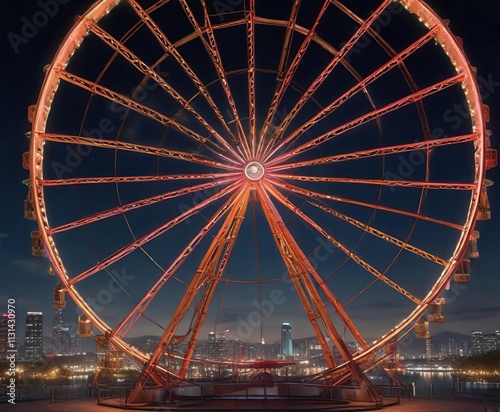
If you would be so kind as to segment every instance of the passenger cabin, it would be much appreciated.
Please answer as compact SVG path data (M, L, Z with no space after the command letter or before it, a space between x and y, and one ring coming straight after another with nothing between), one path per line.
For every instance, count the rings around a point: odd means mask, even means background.
M490 180L485 179L480 193L477 217L477 221L485 221L491 219L491 212L489 200L487 190L488 187L492 186L494 182Z
M29 105L28 108L28 121L31 123L33 123L35 118L37 105Z
M433 303L429 305L428 312L428 318L429 322L439 323L443 323L446 319L444 312L444 306L446 302L444 298L437 298Z
M474 230L471 235L470 241L469 244L469 251L468 255L470 259L475 259L479 258L478 241L480 235L479 231L475 230Z
M33 199L32 200L31 184L30 179L26 179L22 181L24 185L27 186L28 190L26 199L24 201L24 218L30 220L36 220Z
M415 325L415 334L416 338L421 338L426 339L430 337L429 322L423 321L418 321Z
M92 336L92 325L89 319L84 315L80 315L78 318L78 337L83 338L87 338Z
M458 283L466 283L470 282L470 260L464 259L457 268L455 273L454 276L454 281Z
M34 211L34 206L31 194L31 189L28 189L27 197L24 201L24 213L23 215L25 219L30 220L36 220L35 209Z
M63 285L59 284L54 288L53 301L53 308L56 309L62 309L66 307L65 290Z
M30 155L29 151L23 153L22 163L23 169L28 170L29 170L30 166Z
M110 350L112 346L111 342L108 339L105 335L96 335L95 337L96 351L99 352L105 352Z
M45 251L40 232L38 231L32 231L31 233L31 237L32 245L31 250L32 256L37 257L44 257L45 255Z
M489 170L498 166L498 154L497 150L490 147L491 143L490 142L490 138L492 134L491 130L487 129L489 130L486 130L487 139L487 146L485 154L485 166L486 170Z

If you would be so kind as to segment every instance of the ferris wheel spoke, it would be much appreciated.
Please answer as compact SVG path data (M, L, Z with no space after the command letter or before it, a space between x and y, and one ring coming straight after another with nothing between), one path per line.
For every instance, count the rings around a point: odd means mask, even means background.
M337 196L317 192L301 188L290 184L273 181L273 185L280 187L286 191L302 195L308 198L314 197L312 198L322 199L356 205L374 210L378 210L409 217L434 223L438 225L448 227L460 231L464 231L464 226L454 223L430 217L419 213L415 213L372 203L364 202Z
M109 256L102 261L78 275L67 281L71 286L106 268L123 258L150 241L163 234L209 205L233 192L242 186L242 182L235 182L224 190L219 192L207 199L195 205L178 216L170 220L169 221L153 231L138 239Z
M379 280L385 283L392 288L413 302L417 305L421 305L422 301L395 282L390 279L355 253L349 249L342 243L332 236L318 225L315 221L302 212L301 210L288 200L284 196L269 185L267 185L267 190L281 203L307 223L342 251L347 256L368 272L373 275ZM348 218L352 221L348 222L353 224L354 219ZM323 283L324 283L324 279L320 278ZM445 262L443 266L447 266ZM373 234L375 232L369 232ZM414 254L416 252L412 250ZM427 252L421 252L427 254Z
M187 371L196 346L197 341L215 291L222 277L240 230L248 205L250 194L250 187L248 184L244 189L242 198L238 200L233 209L229 214L226 223L220 231L205 255L196 273L202 273L202 277L198 283L194 278L191 285L194 290L200 290L203 286L203 291L201 299L195 309L196 318L191 326L191 336L187 345L182 364L179 370L179 375L185 377ZM193 299L188 303L186 298L187 308L188 310L193 303Z
M110 47L132 64L138 71L151 78L185 109L195 117L198 122L204 126L207 131L211 133L222 146L220 149L230 154L235 158L241 161L244 161L229 144L205 119L201 114L197 112L183 96L170 84L154 70L143 61L122 43L107 32L95 23L89 20L86 20L89 27L92 32ZM235 162L235 160L224 157L227 161Z
M260 143L260 149L262 151L267 132L275 116L279 106L288 88L291 84L294 76L298 68L316 33L316 30L324 14L331 3L331 0L325 0L322 7L315 20L305 37L300 47L283 76L280 72L279 83L277 89L274 95L261 132ZM291 17L292 17L287 26L287 31L289 32L293 30L296 22L299 4L301 2L295 2L292 11ZM286 63L285 55L281 56L283 67L280 65L282 71ZM269 143L269 147L274 145L274 134ZM287 34L288 38L290 38L292 34Z
M418 181L396 180L359 179L355 178L341 178L329 177L311 176L295 175L273 174L274 178L307 182L343 183L354 184L360 184L381 186L394 187L405 187L427 189L452 190L474 190L476 186L472 183L460 183L438 182Z
M172 127L187 137L201 144L217 155L223 157L220 152L222 148L204 137L173 119L139 103L124 95L115 92L103 86L63 70L58 70L58 74L60 78L74 85L111 101L119 104L124 107L134 110L142 115L166 126ZM226 156L225 159L233 163L237 163L232 159L228 159Z
M301 0L294 0L291 12L287 22L286 32L279 64L278 69L278 77L281 81L284 78L286 65L289 57L292 44L292 40L297 20L299 7L301 3ZM264 127L268 127L267 122Z
M106 219L120 214L124 214L131 211L160 202L208 189L225 185L234 181L238 178L234 178L224 179L216 181L188 187L186 187L159 195L136 201L101 212L55 228L46 230L49 235L60 233L64 231L70 230Z
M470 133L472 134L461 135L438 139L433 140L419 141L406 144L369 149L360 151L323 157L300 162L292 163L279 164L275 166L270 166L266 169L274 174L277 171L324 164L362 159L376 157L380 157L414 151L428 151L434 148L468 143L477 141L480 137L480 133Z
M143 388L146 383L144 376L149 374L163 355L165 350L172 341L179 326L184 317L191 308L198 293L203 289L200 310L195 316L199 316L193 330L193 335L198 334L206 314L208 306L227 262L228 258L238 234L247 207L250 191L250 185L246 185L239 194L225 221L204 256L190 284L171 318L170 322L161 337L157 347L153 353L135 387ZM197 335L193 341L195 344ZM185 360L189 362L190 357Z
M112 140L100 139L79 136L49 133L38 133L39 137L47 141L103 148L116 150L129 151L137 153L169 158L203 165L221 169L239 171L239 167L224 164L211 159L203 155L169 149Z
M400 66L406 58L410 56L434 38L438 32L438 27L433 27L427 33L408 47L403 51L393 57L387 62L369 75L363 79L359 80L357 84L320 111L312 118L296 129L292 133L277 144L265 155L265 159L269 158L280 149L291 143L316 124L332 113L355 95L396 67ZM279 134L283 134L289 124L296 116L306 102L301 100L297 104L290 112L288 118L284 120L284 128Z
M375 39L375 40L386 53L391 56L395 56L397 52L390 44L387 40L383 38L379 32L371 28L369 31L370 36ZM431 131L423 103L424 102L416 102L416 108L422 125L422 129L427 140L431 138ZM401 73L404 77L411 90L415 91L419 89L410 71L404 61L399 65ZM338 9L355 22L359 24L363 24L363 19L343 4L336 0L332 2ZM439 27L439 25L435 23L435 27Z
M461 82L466 78L464 72L441 81L411 94L405 97L357 118L354 120L337 127L322 135L316 137L294 149L279 156L270 161L268 165L273 165L281 163L288 159L313 148L317 147L333 138L337 137L344 133L354 129L366 123L377 119L385 115L400 109L412 103L414 103L448 88Z
M198 34L217 72L220 84L226 94L227 102L232 112L238 133L238 142L242 143L244 153L247 161L250 156L250 148L241 121L236 105L227 77L226 73L215 37L214 29L211 23L206 4L204 0L200 0L203 9L204 17L204 29L201 28L193 14L186 0L179 0L194 29ZM208 36L208 43L205 38L204 33Z
M278 248L294 282L294 286L300 283L309 296L316 310L311 311L308 303L302 301L304 308L308 314L311 324L315 324L316 318L321 319L325 329L343 359L349 362L348 368L359 385L367 379L353 360L350 352L335 326L315 285L310 276L311 276L319 287L327 297L339 316L362 347L368 347L366 342L333 294L308 260L306 256L287 228L279 213L267 193L274 195L274 190L268 183L264 182L258 186L258 195L267 220L272 230ZM329 347L323 349L326 357L330 356ZM327 363L330 368L335 366L334 359ZM318 338L321 343L323 334L319 333ZM296 289L300 297L300 288Z
M361 222L351 217L341 213L331 208L310 200L307 200L308 203L331 215L336 217L362 230L397 246L430 261L445 267L449 262L441 258L414 246L402 240L392 236L382 231L378 230L367 224Z
M238 193L235 193L214 213L208 222L198 233L174 260L158 279L152 287L148 291L137 305L133 308L116 329L113 333L123 337L127 335L149 306L168 280L174 276L177 271L208 233L225 214L234 207L238 197Z
M38 179L38 183L42 186L48 187L51 186L63 186L89 184L98 184L131 183L159 181L180 181L216 179L239 176L241 173L233 172L231 173L219 173L197 174L160 175L152 175L146 176L142 175L98 177L58 179Z
M288 126L298 113L320 87L338 65L347 55L352 49L361 37L365 35L372 25L393 1L394 0L384 0L380 6L373 12L367 20L363 22L353 35L342 47L326 67L303 94L299 100L281 123L276 130L272 139L276 139L283 134Z
M250 127L249 136L251 144L250 145L250 151L253 159L255 159L257 146L256 139L256 92L255 75L256 71L255 52L255 0L250 0L249 5L249 10L245 11L247 23L247 39L248 61L248 83L249 105L249 115Z
M233 134L218 107L208 91L207 88L191 67L184 59L177 49L175 45L171 43L163 32L151 18L148 12L139 5L136 0L127 0L142 21L148 28L170 57L171 55L191 80L200 93L205 99L212 109L234 143L239 144L239 139Z

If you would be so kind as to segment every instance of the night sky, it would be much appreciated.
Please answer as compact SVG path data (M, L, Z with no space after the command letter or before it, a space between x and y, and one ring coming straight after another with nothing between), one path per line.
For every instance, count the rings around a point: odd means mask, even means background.
M27 119L27 106L35 103L44 78L43 67L51 61L59 45L78 15L92 5L94 1L46 1L53 6L49 11L53 16L48 17L42 6L45 1L5 1L0 7L3 18L1 43L3 83L2 87L3 113L0 159L3 188L0 225L0 312L6 310L8 299L15 299L18 318L18 340L22 339L24 332L22 325L27 311L42 311L45 316L45 334L50 334L51 320L52 292L57 280L47 274L48 260L31 257L30 232L36 229L36 223L23 219L23 204L27 189L21 182L28 177L28 171L22 169L22 153L29 150L29 140L23 135L31 129ZM274 242L267 231L246 222L241 229L242 243L237 243L234 252L238 259L228 264L228 283L216 292L214 301L223 300L222 310L211 309L208 328L229 329L244 339L260 341L260 331L235 330L238 318L252 324L251 313L256 310L255 302L269 298L276 288L284 293L275 299L282 302L265 321L263 334L269 344L277 341L281 322L292 322L294 338L313 334L297 307L301 306L288 283L270 281L279 278L285 269L278 256L271 272L258 273L262 280L270 280L258 291L248 292L235 282L250 280L259 269L254 257L246 252L246 242L253 245L257 238L259 256L271 255ZM445 293L447 322L441 325L432 325L432 333L451 331L469 334L476 329L488 334L500 328L500 278L498 274L500 231L500 190L497 183L489 189L492 220L478 223L480 259L472 261L472 282L464 285L454 285ZM427 3L443 18L449 19L452 31L464 39L464 47L471 63L477 67L484 103L491 107L492 146L498 148L500 97L500 37L496 33L500 19L488 0L450 2L434 0ZM100 314L106 313L111 323L121 318L124 310L147 290L149 284L140 277L161 273L156 264L143 255L129 258L109 268L109 273L98 274L92 282L82 283L84 296L94 296L103 289L110 291L111 301L104 307L98 303L92 307ZM94 231L61 236L61 250L70 268L81 271L97 258L102 259L129 241L130 233L123 219L111 219ZM397 300L386 302L382 291L374 287L374 293L353 309L366 337L375 338L389 329L404 307L395 307ZM97 212L100 208L87 200L98 198L106 208L116 206L116 199L106 193L83 188L64 198L52 201L53 221L63 223L80 216ZM295 224L284 211L290 230L300 238L309 236L308 253L315 254L319 265L341 265L342 257L302 223ZM179 201L168 213L161 205L152 206L148 211L131 214L128 224L137 238L151 230L158 224L154 217L162 213L165 219L181 210ZM82 175L114 173L113 155L96 150L89 155L84 153L77 167ZM173 232L178 244L170 243L168 247L179 252L216 209L212 208L191 219ZM171 310L189 277L187 273L153 304L149 317L160 324L164 310ZM445 233L426 238L424 231L415 235L418 244L436 251L451 241ZM161 163L136 160L137 174L171 173L172 164ZM413 266L409 257L405 268L401 263L394 268L409 277L400 283L412 286L426 267ZM443 159L446 169L436 172L440 178L460 181L464 176L459 163ZM59 113L62 128L69 131L81 108L62 107ZM341 300L346 300L369 281L360 275L360 283L353 285L348 278L342 279ZM159 239L148 245L148 252L160 256L155 262L162 267L168 265L168 256L162 252L163 245ZM435 216L453 215L453 205L461 201L458 195L451 193ZM82 74L95 76L98 64L87 60L74 63ZM161 332L152 322L141 320L135 335ZM390 222L382 216L379 222L383 227L393 226L395 235L404 230L404 222ZM124 203L137 200L137 192L123 187L119 194ZM145 185L141 197L153 196L168 186ZM120 106L101 108L109 117L122 115ZM374 254L365 256L381 265L386 264L374 243ZM207 168L184 169L179 164L179 173L207 173ZM462 121L455 113L448 113L448 127ZM64 147L49 153L54 159L65 159ZM488 171L487 178L500 182L500 169ZM251 203L247 212L262 219L262 211ZM195 253L185 268L196 269L196 260L203 256ZM354 207L348 210L360 220L370 219ZM143 143L157 132L152 125L143 135ZM26 26L39 17L39 27L30 33ZM69 320L76 320L77 310L70 304L68 308ZM128 173L119 166L127 163L127 154L123 154L118 165L121 174ZM134 113L127 124L129 136L133 135ZM346 232L346 241L354 245L359 238ZM113 277L125 283L125 292L113 284ZM64 169L51 168L53 179ZM191 146L182 144L176 149L191 150ZM366 161L359 174L372 165ZM96 53L95 62L101 63L103 57ZM394 170L398 165L387 163L388 170ZM338 175L351 172L338 168ZM77 234L90 241L81 243ZM128 72L115 75L121 80ZM100 106L97 102L92 109L98 112ZM168 79L176 77L172 68ZM75 250L76 243L82 245L82 250ZM315 208L304 206L304 212ZM391 100L388 90L385 99ZM361 197L373 195L365 192ZM109 85L114 80L110 74ZM426 67L432 69L432 61Z

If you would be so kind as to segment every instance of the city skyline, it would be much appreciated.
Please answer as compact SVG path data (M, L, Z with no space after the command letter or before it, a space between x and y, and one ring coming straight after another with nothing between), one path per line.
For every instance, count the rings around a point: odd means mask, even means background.
M52 313L52 294L57 280L46 273L49 265L46 259L38 260L30 256L30 232L36 228L33 223L22 219L22 203L26 195L20 182L28 177L21 167L21 154L27 150L27 142L22 135L30 128L25 116L27 106L34 103L43 77L42 67L50 61L58 45L71 25L73 16L84 11L87 5L66 4L58 6L58 11L25 42L12 43L14 37L3 37L11 58L11 71L19 71L26 80L23 85L7 85L9 93L14 102L16 121L8 124L2 157L2 162L8 170L7 191L15 194L8 202L0 229L0 255L6 264L1 268L2 278L8 281L7 288L0 295L4 302L11 298L16 300L18 320L18 341L24 334L21 318L29 311L39 311L45 314ZM495 274L497 267L498 226L500 198L498 189L494 184L489 192L492 210L492 221L482 223L479 227L481 236L479 240L480 259L472 263L471 283L467 284L454 284L443 294L446 300L445 314L448 320L442 325L432 324L431 333L448 330L472 333L473 329L497 329L494 324L500 310L496 293L500 282ZM262 308L259 320L253 314L256 310L254 303L257 298L249 298L247 307L231 314L231 307L227 310L236 320L223 315L218 322L223 330L230 324L230 332L245 338L250 335L257 343L263 338L270 342L280 340L278 329L285 322L293 323L295 336L309 335L311 329L305 316L299 317L296 308L298 301L290 292L290 284L280 284L275 288L263 289L264 293L261 300L273 304L273 309L266 313ZM468 28L456 6L453 10L437 9L444 18L450 17L453 31L464 38L465 47L473 63L478 66L486 104L490 105L493 114L498 112L498 65L488 53L495 45L492 40L485 41L484 32L485 28L481 27L479 34ZM98 313L105 313L121 304L125 293L119 286L134 288L137 284L138 276L133 265L125 266L113 273L118 284L104 281L99 289L86 296ZM384 323L384 312L388 317L393 308L383 307L384 299L380 299L377 305L364 307L368 318L367 337L376 338L389 326ZM9 5L14 16L9 24L8 33L21 33L23 24L42 10L35 4L32 9ZM77 322L78 310L69 302L67 311L72 315L67 321ZM317 257L329 256L329 244L319 242L320 248ZM492 139L493 147L498 147L495 130L499 130L498 121L493 118L491 127L494 132ZM498 178L499 173L496 168L489 176L493 181ZM45 322L44 334L49 335L53 329ZM448 118L457 122L457 112L448 113ZM82 161L92 159L76 153ZM481 47L475 46L481 42Z
M263 359L307 360L313 358L318 359L323 357L321 346L315 336L310 336L293 339L292 334L291 324L286 322L281 325L281 338L273 342L254 342L237 339L229 330L211 332L197 341L194 358L215 361L241 361ZM104 335L96 334L90 337L80 338L76 330L70 331L66 322L61 322L65 317L63 310L57 309L52 312L52 320L46 323L52 324L52 335L41 336L43 314L39 312L28 312L26 318L27 332L22 343L17 346L18 360L26 362L41 362L46 357L76 355L84 353L101 353L97 343ZM398 352L404 357L444 358L457 356L464 357L500 350L500 328L481 331L477 330L468 335L450 332L441 332L432 338L422 339L410 335L398 343ZM134 346L147 353L153 351L161 336L140 336L127 340ZM5 359L8 354L7 339L0 339L0 360ZM0 332L8 330L5 314L0 321ZM355 342L346 342L351 351L356 351L358 347Z

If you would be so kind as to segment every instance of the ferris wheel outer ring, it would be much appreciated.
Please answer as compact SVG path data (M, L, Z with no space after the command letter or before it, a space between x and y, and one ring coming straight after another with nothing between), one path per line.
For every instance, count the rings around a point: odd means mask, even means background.
M96 22L118 5L121 0L103 0L97 2L77 21L64 40L47 72L36 107L32 129L30 149L30 179L35 213L47 254L58 277L72 299L94 325L111 340L113 344L140 363L146 362L148 358L142 353L123 341L120 337L113 335L111 328L98 317L72 284L68 282L68 277L52 237L47 232L50 226L47 218L42 186L37 183L43 178L43 140L39 136L45 129L51 105L57 90L58 81L57 71L64 69L88 31L86 19ZM458 41L445 22L432 11L425 3L415 0L397 0L412 13L416 15L429 27L439 25L439 30L436 39L450 56L451 62L466 75L462 83L468 99L469 108L474 130L481 132L475 142L475 183L465 228L461 235L453 254L455 258L444 270L433 287L419 306L403 321L365 350L356 355L355 359L360 361L369 356L389 342L393 340L423 315L429 305L442 293L463 257L474 227L479 203L479 195L485 176L485 164L486 126L479 86L474 72Z

